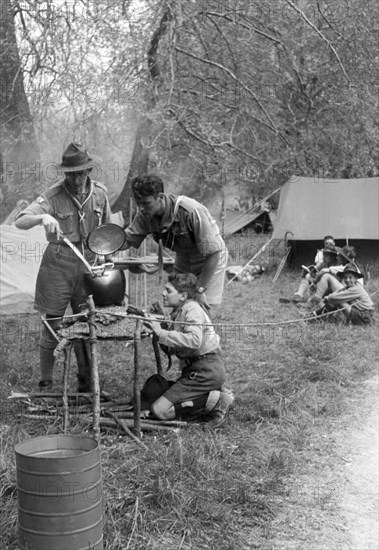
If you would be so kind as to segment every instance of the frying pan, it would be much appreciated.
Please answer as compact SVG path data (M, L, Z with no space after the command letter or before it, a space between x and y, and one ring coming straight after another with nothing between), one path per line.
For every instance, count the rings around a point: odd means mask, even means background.
M124 231L119 225L111 223L103 224L99 226L90 233L87 238L87 247L93 252L98 255L107 255L112 254L119 250L124 245L126 238Z

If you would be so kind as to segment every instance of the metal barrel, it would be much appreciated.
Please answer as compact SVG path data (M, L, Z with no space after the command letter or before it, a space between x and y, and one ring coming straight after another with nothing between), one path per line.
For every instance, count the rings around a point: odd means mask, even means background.
M33 438L15 446L18 496L18 539L20 548L27 550L103 550L103 518L100 449L97 441L91 437L71 435L54 435Z

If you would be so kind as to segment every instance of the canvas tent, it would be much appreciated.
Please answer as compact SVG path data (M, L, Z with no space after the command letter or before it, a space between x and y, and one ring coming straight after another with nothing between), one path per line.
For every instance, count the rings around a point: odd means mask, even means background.
M379 177L370 178L339 180L292 177L281 189L278 212L273 234L273 239L286 240L293 246L294 260L298 263L311 263L314 258L316 247L322 245L323 236L330 234L336 239L337 245L342 246L347 242L357 248L358 258L361 262L365 261L377 261L379 257Z
M274 214L273 212L260 211L253 208L245 212L238 212L227 210L224 223L224 235L227 236L231 235L254 224L260 225L261 231L256 232L266 232L273 226ZM221 226L220 222L217 223Z
M42 226L37 226L27 231L19 230L15 226L2 224L0 228L1 256L0 279L0 310L1 314L33 312L33 307L36 279L43 253L47 243L44 230Z
M232 211L227 209L225 219L223 225L223 232L225 236L229 236L243 229L252 225L256 225L256 229L261 228L256 232L264 232L271 231L275 221L276 216L276 212L268 209L264 206L270 198L280 191L279 187L272 192L260 200L258 204L245 211Z

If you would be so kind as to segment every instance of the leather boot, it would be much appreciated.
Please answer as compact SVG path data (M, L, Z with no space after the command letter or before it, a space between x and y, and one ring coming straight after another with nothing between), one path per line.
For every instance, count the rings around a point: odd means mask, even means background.
M225 422L229 409L234 405L235 398L231 390L226 390L220 392L220 397L216 405L213 410L209 413L207 422L205 426L211 429L215 429L221 426Z

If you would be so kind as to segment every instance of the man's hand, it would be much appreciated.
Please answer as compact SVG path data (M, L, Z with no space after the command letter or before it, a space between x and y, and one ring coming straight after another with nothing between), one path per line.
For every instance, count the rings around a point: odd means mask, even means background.
M49 214L44 214L41 219L41 223L45 229L46 233L52 233L52 234L56 233L58 239L61 237L62 233L61 229L58 222L54 217Z

